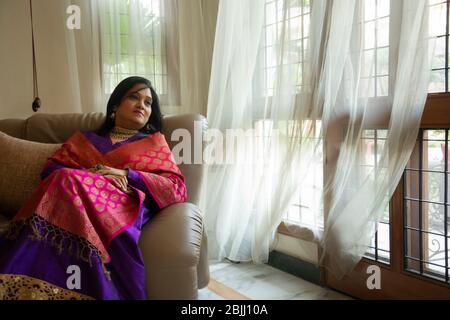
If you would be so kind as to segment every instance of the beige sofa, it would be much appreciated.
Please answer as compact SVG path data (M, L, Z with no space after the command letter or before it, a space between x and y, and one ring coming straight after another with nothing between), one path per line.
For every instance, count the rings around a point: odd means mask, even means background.
M188 202L181 204L172 205L164 209L143 228L140 244L146 267L147 292L150 299L198 299L198 289L206 286L209 281L209 272L207 254L207 240L203 227L202 214L197 206L199 199L202 176L202 165L194 164L181 164L180 168L185 176L188 193ZM39 183L38 170L45 159L59 146L54 144L62 143L76 131L83 128L90 129L99 128L104 119L104 113L89 113L87 114L61 114L57 115L43 114L36 114L27 119L10 119L0 120L0 131L18 139L11 138L3 134L0 138L0 166L17 176L15 186L22 191L29 188L30 192ZM177 128L184 128L190 131L193 138L194 130L194 121L200 121L203 131L206 129L206 120L202 115L188 115L166 116L163 121L165 135L171 149L177 143L170 140L171 132ZM9 181L7 186L5 178L1 179L6 183L0 183L0 218L0 225L7 220L1 213L8 208L24 199L14 200L11 205L11 199L26 192L17 192ZM30 164L23 164L23 158L13 160L19 155L4 153L17 148L22 150L17 154L24 154L34 162ZM26 183L21 186L22 180L28 175ZM38 166L33 171L30 166Z

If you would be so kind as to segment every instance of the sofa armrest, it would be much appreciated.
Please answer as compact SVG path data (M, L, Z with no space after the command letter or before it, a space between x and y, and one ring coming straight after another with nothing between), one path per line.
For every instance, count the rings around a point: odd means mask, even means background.
M146 286L149 299L196 299L198 295L198 278L197 273L201 250L206 250L202 247L203 224L201 211L196 205L189 203L178 203L170 206L162 210L143 228L140 240L140 246L146 267Z
M202 289L206 287L209 283L210 280L209 263L207 244L208 238L207 240L206 228L203 228L202 241L201 245L201 249L199 261L197 269L198 285L198 289Z

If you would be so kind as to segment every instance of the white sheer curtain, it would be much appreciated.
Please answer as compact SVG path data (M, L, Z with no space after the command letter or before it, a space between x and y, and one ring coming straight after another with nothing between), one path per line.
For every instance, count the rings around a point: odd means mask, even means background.
M288 18L292 13L281 0L282 6L273 8L262 0L245 1L220 1L208 104L208 119L210 127L224 132L228 129L244 129L250 134L238 144L236 155L223 164L216 158L207 160L211 164L207 167L203 208L206 215L207 230L210 235L210 254L213 259L228 258L232 260L266 262L276 227L280 222L283 214L301 186L313 197L320 200L321 192L315 183L322 174L316 170L322 168L322 155L320 133L320 116L318 108L312 108L313 94L317 89L317 76L320 69L320 47L322 32L321 24L311 32L318 35L308 44L308 36L302 33L301 23L297 23L297 28L288 28ZM320 8L313 14L323 22L326 4L320 1ZM233 148L228 137L225 144L227 157ZM301 5L296 5L297 9L308 18L312 14L304 12ZM275 30L268 30L266 23L276 26ZM318 204L316 213L322 213ZM320 220L314 216L313 221Z
M368 65L371 69L370 74L376 74L377 58L373 58L373 63L367 63L367 55L364 50L368 45L364 28L368 27L366 23L361 24L362 32L355 32L354 26L351 34L330 30L330 40L341 41L349 38L351 51L338 56L338 61L344 66L341 85L336 93L337 101L324 104L324 117L327 110L339 111L345 120L336 119L330 111L328 123L337 120L344 133L337 156L336 166L330 169L325 192L330 198L328 215L324 235L320 242L323 250L321 260L336 276L341 277L352 270L365 252L376 230L378 221L382 218L383 212L399 181L417 138L422 113L427 95L434 41L430 40L428 1L395 1L387 2L386 11L389 7L391 26L390 30L389 79L386 87L376 84L380 97L374 100L371 96L371 81L381 81L377 78L366 78ZM378 160L370 166L365 166L361 144L361 138L366 128L371 129L371 108L382 106L389 121L386 139L384 146L378 146ZM369 15L367 5L358 10L360 3L356 3L356 9L363 17ZM324 70L333 69L336 62L326 61ZM340 21L343 17L333 13L332 20ZM355 25L356 14L353 20ZM330 127L324 124L324 128Z
M178 0L176 7L178 13L179 23L178 31L179 51L180 59L179 63L180 91L181 99L180 103L181 107L174 111L178 113L198 113L206 115L209 81L211 70L212 57L214 42L214 36L217 14L218 0Z
M65 26L69 15L74 11L66 12L71 5L77 5L80 9L80 29L75 29L63 28L65 37L66 50L68 74L67 84L70 86L71 102L76 107L70 112L104 112L106 104L106 99L103 92L101 68L100 35L98 8L94 1L78 0L66 0L56 4L59 6L58 11L62 16L61 25Z
M203 204L210 241L210 258L219 259L226 257L232 260L266 262L276 229L285 214L313 232L322 249L321 263L339 278L350 271L366 251L386 204L399 180L414 145L427 93L433 44L430 40L427 0L410 1L338 0L289 1L285 0L220 1L208 103L209 126L224 131L228 129L253 129L236 149L236 156L224 164L213 163L218 157L211 155L207 169ZM388 129L384 147L379 146L375 163L365 163L366 154L361 140L367 129ZM233 147L225 145L226 155ZM293 211L291 204L298 204ZM221 145L215 139L213 145Z

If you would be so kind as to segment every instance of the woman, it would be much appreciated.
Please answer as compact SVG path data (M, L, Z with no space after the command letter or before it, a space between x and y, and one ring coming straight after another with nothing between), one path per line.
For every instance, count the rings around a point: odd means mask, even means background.
M42 181L39 187L16 215L5 237L0 237L0 299L146 299L143 259L138 244L141 228L161 209L169 205L187 200L184 179L162 134L162 121L158 97L148 80L140 77L130 77L120 82L108 100L106 121L97 132L81 131L74 134L47 162L42 173Z

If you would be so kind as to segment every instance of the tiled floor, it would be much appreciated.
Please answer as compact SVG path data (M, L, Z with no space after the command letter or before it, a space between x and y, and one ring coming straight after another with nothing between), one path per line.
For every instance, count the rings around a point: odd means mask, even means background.
M211 280L207 288L199 290L199 300L249 299L258 300L346 300L351 298L334 291L306 281L265 264L257 265L249 263L241 263L237 264L225 262L211 264L210 268Z

